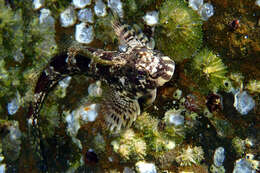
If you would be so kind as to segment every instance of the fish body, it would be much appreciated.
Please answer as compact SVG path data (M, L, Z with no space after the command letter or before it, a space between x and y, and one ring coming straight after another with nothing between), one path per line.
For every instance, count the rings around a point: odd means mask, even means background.
M34 92L34 99L29 110L29 118L31 123L35 126L37 125L40 109L47 94L58 82L68 76L78 74L82 74L97 80L99 80L110 87L109 93L104 95L104 100L108 105L110 101L113 108L105 109L109 111L104 116L109 126L113 126L109 129L113 130L116 126L118 131L122 127L122 121L130 121L133 122L140 113L140 106L137 100L144 98L146 99L146 105L150 105L155 100L157 87L161 86L170 80L174 72L175 64L173 60L159 52L150 48L147 44L147 39L139 38L133 29L127 25L122 25L117 21L112 24L115 32L119 38L120 44L124 44L127 48L125 52L115 51L109 51L81 46L71 48L67 51L53 57L47 67L42 72L36 84ZM126 104L123 111L120 111L121 108L117 108L117 104L120 105L123 100L126 102L134 102L133 115L128 115L132 106ZM110 100L110 96L116 96L117 100ZM119 116L115 111L110 109L118 109L117 112L122 114ZM111 121L108 117L112 116L115 121ZM111 114L109 110L113 111L113 115ZM124 120L123 116L128 117ZM116 125L112 125L111 123L116 123Z
M33 100L29 108L28 115L29 121L32 127L32 133L37 139L36 140L40 147L42 147L42 137L38 121L39 117L39 113L45 98L54 86L61 80L68 76L79 74L85 75L96 80L100 80L104 85L108 86L106 91L102 96L101 112L108 128L112 131L131 126L141 112L140 101L145 102L145 105L151 105L154 101L156 97L156 92L157 88L163 85L170 80L173 75L175 67L175 62L158 51L151 49L148 43L148 39L145 39L136 34L134 30L128 25L122 25L119 21L115 20L112 24L115 32L119 39L121 45L126 47L126 51L110 51L82 46L71 47L68 51L60 53L52 58L50 62L41 73L35 87ZM42 154L42 160L46 160L46 154L44 154L44 149L40 148Z

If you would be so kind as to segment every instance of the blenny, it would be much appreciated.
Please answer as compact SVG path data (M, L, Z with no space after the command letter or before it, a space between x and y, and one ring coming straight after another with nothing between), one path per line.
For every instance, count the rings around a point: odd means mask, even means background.
M140 102L145 103L142 105L149 105L155 101L157 88L163 85L170 80L173 75L175 67L174 61L170 58L157 51L150 48L148 41L144 36L140 37L129 25L123 24L118 20L114 20L112 23L113 28L119 40L120 44L126 47L125 51L108 51L100 49L87 47L83 45L69 48L66 52L61 53L53 57L47 67L43 70L38 79L34 92L34 99L30 106L28 114L29 121L32 126L32 133L37 136L41 136L37 121L39 116L39 112L46 96L51 89L61 80L68 76L76 74L82 74L91 77L95 80L99 80L109 88L102 96L103 100L103 104L101 104L103 117L109 130L119 130L131 126L141 112L141 106Z

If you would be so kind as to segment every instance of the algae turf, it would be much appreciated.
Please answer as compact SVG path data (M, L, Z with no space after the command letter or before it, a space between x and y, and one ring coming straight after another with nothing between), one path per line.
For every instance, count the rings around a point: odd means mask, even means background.
M43 27L44 23L39 25L39 20L36 12L33 11L31 7L31 3L26 1L22 3L17 1L15 1L10 4L5 2L1 0L0 5L1 10L0 15L1 22L0 27L0 40L1 44L0 45L1 49L0 53L1 59L1 89L0 93L1 97L1 103L2 107L6 107L5 103L9 102L16 94L18 91L22 97L25 96L28 91L32 89L33 85L30 78L33 75L28 75L28 72L37 74L36 69L41 69L48 61L48 57L52 55L55 51L55 46L54 35L55 33L54 28L47 27ZM33 80L36 80L35 75ZM23 101L22 102L23 104L27 104Z

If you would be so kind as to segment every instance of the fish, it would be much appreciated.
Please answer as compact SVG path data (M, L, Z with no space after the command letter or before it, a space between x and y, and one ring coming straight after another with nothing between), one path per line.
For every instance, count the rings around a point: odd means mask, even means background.
M69 48L65 51L58 54L53 57L48 64L40 74L34 89L34 95L28 111L28 121L32 128L32 132L37 138L39 144L42 140L42 135L39 129L39 113L46 97L51 90L63 79L68 76L72 76L78 74L87 76L95 80L101 81L102 85L106 86L105 92L102 96L101 110L103 118L107 128L111 131L118 131L123 128L127 128L131 126L144 108L152 104L156 98L157 88L162 86L172 78L175 68L175 63L170 57L163 55L160 51L152 49L149 43L149 39L145 38L145 34L136 33L134 29L129 25L123 23L117 19L112 21L113 29L118 38L120 45L124 45L126 49L123 51L110 51L78 44Z

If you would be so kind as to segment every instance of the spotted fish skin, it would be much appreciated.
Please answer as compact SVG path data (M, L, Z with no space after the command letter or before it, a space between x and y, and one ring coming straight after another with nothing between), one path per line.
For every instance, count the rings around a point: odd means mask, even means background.
M29 110L29 118L33 125L37 125L40 109L45 98L49 91L61 80L67 76L70 76L76 74L83 74L93 78L94 79L99 80L108 85L114 90L125 94L119 94L132 99L137 100L143 97L149 96L148 104L152 103L156 97L156 88L163 85L165 83L170 80L174 72L175 64L168 56L165 56L158 51L153 50L146 45L146 42L140 40L134 30L129 27L129 25L121 25L117 21L112 24L115 32L119 38L121 44L127 44L127 52L111 51L107 51L100 49L92 48L81 46L69 50L53 57L48 66L44 69L39 78L34 91L34 99Z
M85 75L96 80L100 80L108 88L102 98L101 111L108 128L112 131L131 126L141 112L140 100L145 101L146 106L152 104L156 97L156 92L157 88L163 85L170 80L173 75L175 67L175 62L158 51L154 50L149 46L148 39L136 34L134 30L128 25L122 25L119 21L115 20L112 24L115 32L119 39L120 43L126 45L126 51L122 52L118 51L107 51L100 49L86 47L82 45L71 48L67 51L53 57L50 62L40 75L35 87L33 100L29 107L28 116L29 122L32 126L32 132L41 140L37 140L40 146L42 146L42 136L38 126L39 113L45 98L54 86L61 80L68 76L79 74ZM43 152L41 148L43 157L47 157Z

